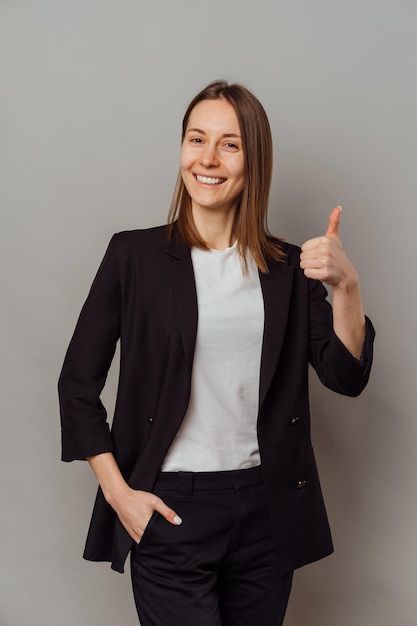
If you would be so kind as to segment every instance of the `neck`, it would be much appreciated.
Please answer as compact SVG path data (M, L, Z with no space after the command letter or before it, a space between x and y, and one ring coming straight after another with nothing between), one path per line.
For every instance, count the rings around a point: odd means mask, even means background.
M226 213L222 212L221 214L217 213L212 210L204 211L197 211L193 210L193 218L198 231L200 235L207 244L209 248L222 250L232 246L236 238L233 229L234 224L235 210L232 210Z

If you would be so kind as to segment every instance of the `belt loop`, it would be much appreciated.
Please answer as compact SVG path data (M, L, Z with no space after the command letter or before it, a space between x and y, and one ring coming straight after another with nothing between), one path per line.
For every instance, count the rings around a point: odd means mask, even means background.
M178 471L178 479L177 483L178 485L178 490L180 493L180 497L191 498L193 494L193 487L194 473L192 472Z

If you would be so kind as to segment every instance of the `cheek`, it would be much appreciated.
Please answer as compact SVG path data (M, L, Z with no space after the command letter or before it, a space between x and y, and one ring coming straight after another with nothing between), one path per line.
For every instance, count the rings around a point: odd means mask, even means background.
M236 183L240 190L241 191L243 190L245 183L245 176L243 171L242 170L238 170L240 171L236 172Z
M245 181L245 174L243 158L241 162L240 160L239 162L234 164L233 170L233 174L236 180L237 184L241 185L243 188Z
M190 191L191 180L193 177L190 171L191 169L191 163L189 159L181 152L180 161L180 174L183 182L189 194Z
M183 147L181 150L180 157L180 167L181 171L186 170L187 170L191 167L192 161L191 155L187 149Z

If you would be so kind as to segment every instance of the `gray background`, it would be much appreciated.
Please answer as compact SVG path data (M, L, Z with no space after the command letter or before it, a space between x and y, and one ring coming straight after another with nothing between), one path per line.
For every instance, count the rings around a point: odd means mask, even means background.
M296 244L324 232L331 207L343 204L342 233L344 244L360 271L366 308L377 329L376 360L370 385L359 399L342 398L322 388L312 374L312 404L315 445L336 546L334 556L297 572L285 626L414 626L417 572L417 515L416 326L415 249L416 213L417 8L414 0L273 0L151 1L131 0L2 0L0 5L1 243L1 513L0 626L103 626L136 624L129 578L110 571L108 565L83 562L81 555L95 490L95 480L85 463L61 464L56 379L79 311L112 232L164 223L177 171L180 123L186 103L209 81L221 77L242 82L254 90L269 113L275 144L275 169L270 211L270 229ZM104 399L112 406L116 375L112 370Z

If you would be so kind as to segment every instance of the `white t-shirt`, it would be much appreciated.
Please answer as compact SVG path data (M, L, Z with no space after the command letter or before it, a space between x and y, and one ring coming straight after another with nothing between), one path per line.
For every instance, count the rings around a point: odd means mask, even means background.
M260 464L259 450L257 436L257 421L259 402L259 381L264 319L263 300L258 270L250 254L248 254L248 272L244 275L236 242L232 247L222 250L202 250L194 247L191 252L195 278L198 304L198 325L193 366L190 402L182 424L164 460L161 471L217 471L249 468Z

